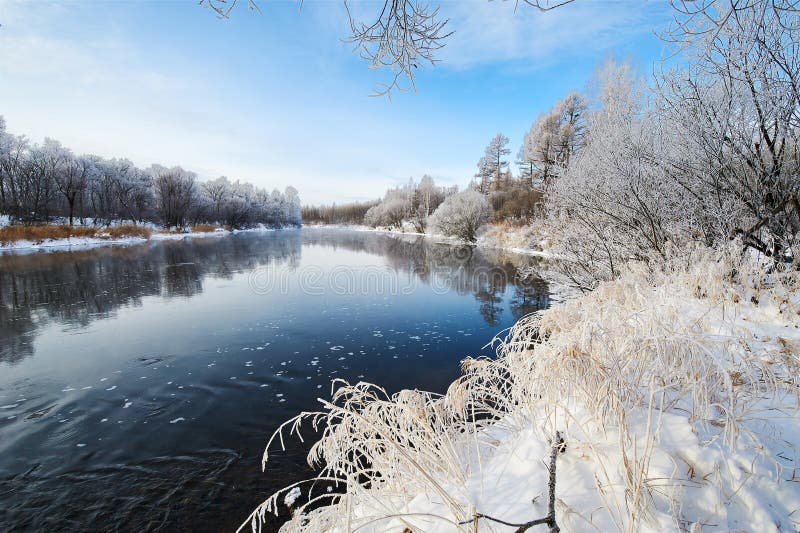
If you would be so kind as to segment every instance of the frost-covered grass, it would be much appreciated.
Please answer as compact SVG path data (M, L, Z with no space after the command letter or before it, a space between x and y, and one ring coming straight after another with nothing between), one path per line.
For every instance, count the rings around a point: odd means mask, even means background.
M544 219L533 220L530 224L514 224L503 222L487 224L479 233L477 242L478 246L503 249L518 253L547 257L551 256L550 249L550 240L547 236L549 232Z
M298 484L304 494L294 502L294 517L282 531L474 531L473 515L480 513L518 524L547 515L547 460L556 430L565 438L566 451L557 458L556 517L562 531L699 531L703 530L796 531L800 525L800 407L800 274L770 274L734 253L696 249L690 263L671 262L656 271L630 268L616 281L603 283L594 291L522 320L497 345L497 359L465 359L462 376L443 396L408 390L390 396L376 385L339 383L319 413L303 413L283 426L268 444L267 452L309 423L322 432L308 459L322 469L314 483L337 484L342 494L325 493L308 500L310 484ZM276 510L291 486L269 498L242 527L258 529L261 515ZM479 531L514 531L481 518Z

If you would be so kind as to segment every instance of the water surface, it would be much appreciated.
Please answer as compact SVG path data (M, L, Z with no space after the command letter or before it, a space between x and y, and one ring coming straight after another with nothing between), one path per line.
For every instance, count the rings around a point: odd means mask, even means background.
M520 275L533 261L525 257L431 242L420 238L338 230L304 229L75 251L0 256L0 528L4 530L232 531L271 491L311 474L305 463L306 445L288 440L289 451L276 455L265 473L260 470L260 455L270 434L282 422L302 410L317 408L317 397L328 396L332 378L377 382L392 391L410 387L442 392L458 374L458 362L467 355L492 354L484 345L519 317L548 305L547 287L537 279Z

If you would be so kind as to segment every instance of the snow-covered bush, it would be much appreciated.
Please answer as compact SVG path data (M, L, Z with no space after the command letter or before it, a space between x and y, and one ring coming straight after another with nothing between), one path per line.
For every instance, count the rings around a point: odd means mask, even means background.
M368 209L364 217L363 224L374 227L382 226L390 228L401 228L406 220L410 222L418 232L424 233L426 228L429 215L440 205L447 195L455 193L453 189L437 186L430 176L424 175L418 184L412 180L405 186L396 187L387 191L383 200Z
M364 223L372 227L385 226L390 228L401 227L403 220L410 214L411 206L408 198L397 196L393 196L387 198L377 205L370 208L365 215Z
M448 197L444 201L431 216L430 223L436 231L444 235L458 238L466 242L475 242L478 229L487 221L491 212L491 208L487 199L484 195L474 190L469 189Z

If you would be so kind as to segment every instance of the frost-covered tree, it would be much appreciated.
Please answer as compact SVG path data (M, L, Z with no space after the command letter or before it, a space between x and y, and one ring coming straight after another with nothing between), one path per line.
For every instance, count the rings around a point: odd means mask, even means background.
M585 98L573 90L549 110L538 117L524 137L518 156L517 164L523 177L528 180L532 187L547 190L556 176L563 172L568 165L571 158L581 147L585 131L585 117L587 106Z
M437 186L433 178L425 174L418 184L411 178L407 185L396 187L387 191L382 201L368 209L364 216L363 223L373 227L384 226L391 228L401 228L404 222L410 222L418 232L424 233L426 228L429 215L438 207L447 195L453 194L456 190Z
M6 131L5 122L0 115L0 208L4 214L7 214L20 221L27 210L23 204L23 192L25 179L30 165L29 150L30 146L25 136L17 136Z
M179 167L168 168L153 164L152 170L154 182L157 212L162 223L165 227L184 227L188 216L196 200L196 175Z
M302 223L301 203L298 191L293 186L287 186L284 191L285 204L284 215L284 223L291 225L301 225Z
M725 241L738 234L748 246L776 259L793 260L790 250L800 231L800 156L800 27L797 3L789 0L713 1L700 5L679 0L673 3L676 13L675 21L665 34L685 57L685 67L664 72L659 78L659 102L662 108L672 151L669 158L671 178L686 190L700 213L697 229L707 242Z
M407 218L410 213L410 203L407 198L397 195L391 195L379 204L369 209L365 215L365 223L373 227L384 226L391 228L398 228L402 227L402 222Z
M427 226L427 222L430 216L444 200L446 196L455 192L443 187L437 186L434 179L430 176L424 175L420 180L419 184L411 184L413 191L411 199L411 209L410 220L416 232L425 233Z
M20 176L21 219L27 221L36 221L47 220L54 210L57 191L55 176L63 166L64 150L56 140L46 138L43 144L32 146L28 154L28 164L23 166L23 171Z
M643 94L644 85L629 65L609 61L598 71L597 82L599 89L594 110L588 115L588 131L583 148L574 157L561 178L554 183L547 196L547 209L559 238L555 251L562 260L560 266L572 284L589 289L599 280L616 277L623 262L632 259L646 260L651 254L664 255L666 241L680 235L686 222L695 215L687 210L683 192L670 180L663 166L652 163L659 159L664 149L659 123L653 118L652 108Z
M485 195L473 190L469 189L446 198L431 217L430 224L441 234L458 238L466 242L475 242L478 229L487 221L491 212L491 208Z
M119 214L129 219L135 224L143 220L149 213L154 203L153 180L152 175L138 168L131 161L124 159L116 159L109 162L114 169L113 192Z
M201 222L222 223L237 228L263 224L280 226L301 224L300 201L296 189L288 186L283 194L277 190L271 193L240 181L232 182L223 177L197 186L195 176L179 167L167 168L156 165L145 171L126 159L106 159L93 155L76 156L56 141L47 138L42 145L29 143L25 137L6 132L4 120L0 116L0 214L9 215L13 223L35 223L47 221L64 215L72 226L75 216L91 218L93 223L107 225L127 219L135 224L145 221L157 221L172 227Z
M76 204L82 201L90 179L95 169L95 162L90 157L84 156L76 157L68 150L62 148L63 152L63 158L60 167L54 174L56 186L58 190L67 202L69 226L73 225Z
M210 216L218 220L223 219L223 207L231 194L231 184L227 177L222 176L214 180L207 181L201 184L202 191L204 196L208 202L210 210Z
M493 183L501 180L508 167L508 161L504 158L512 152L507 147L509 140L504 134L498 133L490 142L486 148L484 154L478 162L476 175L478 191L484 194L488 194Z

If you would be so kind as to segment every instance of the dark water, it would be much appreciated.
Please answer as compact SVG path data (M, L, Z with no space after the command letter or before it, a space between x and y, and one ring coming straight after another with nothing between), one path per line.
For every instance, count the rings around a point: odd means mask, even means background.
M521 279L517 270L530 264L528 258L428 242L417 238L331 230L307 229L68 252L0 256L0 531L232 531L275 489L311 474L305 463L305 445L289 440L289 451L275 455L266 473L260 471L260 457L268 437L279 424L301 410L316 408L318 396L327 396L332 378L375 381L393 391L406 387L442 391L458 374L458 361L466 356L491 353L481 347L523 315L548 305L547 288L540 280Z

